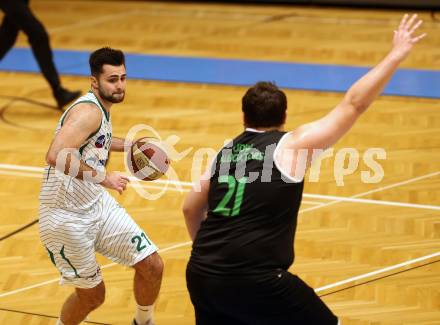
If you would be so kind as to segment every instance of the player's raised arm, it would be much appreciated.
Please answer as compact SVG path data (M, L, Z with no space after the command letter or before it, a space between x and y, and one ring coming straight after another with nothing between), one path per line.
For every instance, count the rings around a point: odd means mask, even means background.
M414 45L422 39L427 34L415 35L415 33L422 23L415 15L411 16L405 15L402 19L400 25L394 33L392 48L385 58L365 75L351 86L340 103L334 109L321 119L311 123L302 126L294 131L284 147L292 150L305 149L309 149L308 162L310 166L312 149L325 149L330 147L336 143L353 125L357 119L381 93L401 62L408 56Z

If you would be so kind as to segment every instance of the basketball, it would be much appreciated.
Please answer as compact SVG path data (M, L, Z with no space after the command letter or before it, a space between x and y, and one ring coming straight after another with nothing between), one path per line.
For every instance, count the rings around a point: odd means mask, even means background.
M160 144L157 140L150 138L140 138L131 147L127 155L127 165L131 173L138 179L146 181L152 181L158 179L166 173L169 167L170 161L164 149L161 148Z

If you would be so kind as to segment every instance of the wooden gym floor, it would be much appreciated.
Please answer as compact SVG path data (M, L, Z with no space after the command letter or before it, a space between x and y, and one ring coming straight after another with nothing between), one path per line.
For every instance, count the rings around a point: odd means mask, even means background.
M440 236L440 136L440 104L438 99L384 96L379 99L334 149L353 147L361 153L372 147L384 147L388 159L380 161L384 171L384 179L375 185L361 182L361 172L370 170L362 161L354 174L344 177L345 186L337 186L333 173L334 157L323 161L319 182L307 181L296 241L296 260L291 270L315 288L344 324L440 324ZM269 6L113 1L34 1L30 5L48 29L53 48L90 51L106 45L136 53L370 66L382 58L390 46L390 36L404 11L311 8L291 6ZM194 152L201 148L219 149L225 139L242 131L240 103L245 87L132 80L128 84L126 101L112 110L114 136L124 136L133 125L141 123L153 126L163 138L176 134L180 139L175 148L180 152L193 147L189 155L172 165L181 181L190 182ZM49 88L40 74L0 72L0 199L0 238L37 219L39 185L44 156L61 113L52 107L54 103ZM34 225L0 241L0 324L54 325L61 306L72 288L57 285L58 274L39 241L38 226ZM158 245L165 263L165 275L155 314L158 325L194 324L194 313L186 290L184 272L191 248L180 209L187 185L181 193L173 185L159 200L146 201L131 187L118 199ZM89 321L101 324L129 324L133 316L132 271L99 257L107 287L107 299L103 306L89 316ZM318 118L338 103L343 94L292 90L287 90L289 105L288 130ZM405 63L405 67L436 70L440 62L440 23L429 12L421 12L425 22L424 29L429 35ZM87 77L62 76L63 84L72 89L88 90L89 82ZM123 170L122 154L114 153L110 162L109 170ZM20 35L17 46L28 46L24 36Z

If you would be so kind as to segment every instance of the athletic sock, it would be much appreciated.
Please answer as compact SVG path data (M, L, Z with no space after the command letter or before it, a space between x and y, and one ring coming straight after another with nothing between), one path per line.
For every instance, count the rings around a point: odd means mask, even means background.
M154 325L153 318L153 313L154 305L147 306L143 306L137 305L136 313L135 318L137 324L140 325Z

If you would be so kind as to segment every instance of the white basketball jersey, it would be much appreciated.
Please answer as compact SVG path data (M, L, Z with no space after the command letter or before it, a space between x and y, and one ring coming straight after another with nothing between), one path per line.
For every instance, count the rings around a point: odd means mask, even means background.
M43 180L40 195L40 203L47 207L78 211L90 210L102 195L104 188L99 184L88 181L81 180L65 174L50 166L46 166L43 176ZM96 170L103 170L107 160L112 138L112 129L110 117L108 113L93 93L90 91L75 101L64 113L59 120L55 133L56 135L61 128L67 113L77 105L81 103L92 103L101 111L102 115L101 124L98 130L94 133L79 147L80 159L88 165Z

